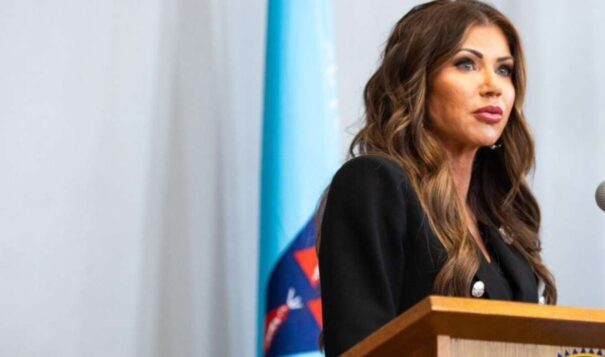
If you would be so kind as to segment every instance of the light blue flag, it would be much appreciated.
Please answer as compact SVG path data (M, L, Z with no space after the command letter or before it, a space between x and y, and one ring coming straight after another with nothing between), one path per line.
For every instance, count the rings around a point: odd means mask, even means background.
M319 333L322 327L317 258L314 250L316 229L313 220L321 195L328 185L340 162L334 52L331 4L329 0L269 0L266 64L262 167L260 261L259 273L258 356L319 355Z

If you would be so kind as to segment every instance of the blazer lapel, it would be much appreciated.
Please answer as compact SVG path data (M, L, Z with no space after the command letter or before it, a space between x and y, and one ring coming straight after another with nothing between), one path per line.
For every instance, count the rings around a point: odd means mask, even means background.
M537 283L535 275L528 262L512 246L505 243L501 237L499 232L493 228L486 227L485 232L485 239L488 239L490 244L494 251L498 256L501 268L508 278L516 301L534 302L538 302L537 289Z
M488 298L498 300L511 300L512 297L507 286L502 283L502 278L489 264L483 255L484 254L480 254L481 260L478 270L476 274L476 278L473 280L473 284L479 280L483 282L486 294ZM472 284L471 287L472 290Z

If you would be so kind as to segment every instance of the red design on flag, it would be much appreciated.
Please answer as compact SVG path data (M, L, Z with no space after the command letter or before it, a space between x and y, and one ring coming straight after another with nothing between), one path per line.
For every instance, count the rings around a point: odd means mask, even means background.
M294 257L304 273L312 287L315 288L319 285L320 280L319 275L319 271L317 255L314 247L310 247L302 250L300 250L294 253Z
M276 333L283 324L286 321L290 311L295 309L299 309L303 307L300 297L295 296L295 291L293 287L288 290L288 295L286 299L286 303L268 312L265 321L265 328L263 348L265 353L268 351L271 346Z
M314 316L315 320L320 328L321 329L323 329L322 314L322 309L321 298L311 300L307 302L307 305L313 316Z

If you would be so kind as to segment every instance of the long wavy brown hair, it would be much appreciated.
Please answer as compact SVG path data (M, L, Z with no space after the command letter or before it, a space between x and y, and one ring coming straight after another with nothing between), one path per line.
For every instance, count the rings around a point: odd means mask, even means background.
M350 156L367 155L383 155L399 163L407 174L424 209L431 227L449 255L434 282L434 291L439 294L455 296L468 296L470 284L479 267L481 254L468 229L464 213L467 205L481 223L506 232L510 244L527 259L536 274L545 284L544 296L547 304L556 304L557 295L554 279L541 258L541 245L539 236L540 212L538 205L526 181L526 177L534 165L534 143L522 110L526 87L525 60L518 33L510 21L496 9L482 2L471 0L437 0L417 6L398 21L387 42L380 65L368 82L364 91L365 111L365 125L355 137L350 148ZM481 148L476 154L467 201L463 202L458 196L446 154L430 127L430 121L427 115L427 103L432 77L440 67L457 52L471 25L497 25L506 36L515 64L512 79L516 94L514 106L500 140L502 146L496 150Z

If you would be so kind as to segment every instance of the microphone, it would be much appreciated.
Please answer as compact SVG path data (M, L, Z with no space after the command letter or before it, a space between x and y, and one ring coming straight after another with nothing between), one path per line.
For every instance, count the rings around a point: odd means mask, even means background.
M604 180L597 188L595 195L597 205L604 211L605 211L605 182Z

